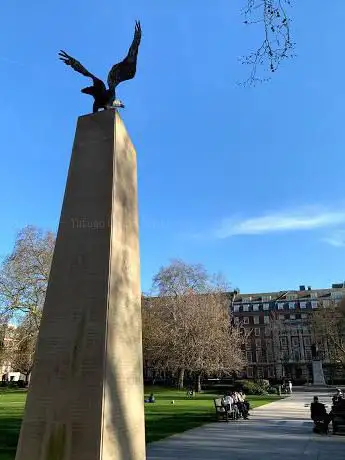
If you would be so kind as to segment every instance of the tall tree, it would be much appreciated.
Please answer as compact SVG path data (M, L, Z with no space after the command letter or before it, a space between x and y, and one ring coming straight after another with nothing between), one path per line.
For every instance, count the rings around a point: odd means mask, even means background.
M0 317L17 321L20 321L28 316L38 331L48 281L51 263L55 242L55 235L51 232L45 232L33 226L28 226L19 232L16 239L13 252L3 262L0 271Z
M227 373L241 369L244 364L241 348L244 338L239 328L231 325L229 308L232 294L226 294L227 290L223 280L219 277L211 277L202 265L189 265L180 260L173 260L169 266L161 268L153 281L153 288L158 291L158 297L146 298L143 304L143 341L145 358L151 361L155 367L167 369L178 374L178 387L183 388L185 370L195 374L200 386L200 379L203 374L218 373Z
M15 328L9 341L5 345L5 354L7 361L11 363L11 367L14 372L19 372L25 376L25 382L28 384L33 365L34 356L38 333L35 319L27 315L22 321L20 325Z
M312 323L314 339L323 353L327 353L332 360L345 368L345 298L339 302L333 301L328 305L326 305L322 302L319 303L318 308L314 313Z
M2 348L3 359L10 363L13 370L18 371L25 375L28 381L31 371L36 343L48 281L51 263L56 238L52 232L45 232L33 226L28 226L20 231L17 236L13 251L3 262L0 271L0 323L7 325L10 321L17 326L11 337Z
M208 289L210 278L205 268L200 264L188 264L179 259L173 259L169 265L161 268L153 278L152 292L156 292L161 296L172 296L174 297L186 294L191 291L195 293L205 293Z

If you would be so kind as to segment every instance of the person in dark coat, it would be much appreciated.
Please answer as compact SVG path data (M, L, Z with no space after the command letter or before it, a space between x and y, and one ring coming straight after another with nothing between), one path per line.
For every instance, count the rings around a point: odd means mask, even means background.
M327 412L324 404L320 403L317 396L314 396L314 399L310 406L311 414L311 418L314 422L314 432L326 433L327 435L328 430L328 426L331 420L331 416Z

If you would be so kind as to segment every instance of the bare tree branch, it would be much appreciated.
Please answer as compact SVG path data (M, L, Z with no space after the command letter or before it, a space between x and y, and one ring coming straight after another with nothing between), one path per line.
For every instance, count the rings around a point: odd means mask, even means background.
M258 25L262 28L263 34L263 38L261 43L256 50L241 59L243 63L249 65L251 69L250 74L244 85L254 85L259 82L267 81L270 77L264 77L260 75L262 69L267 72L273 73L277 71L282 62L289 58L293 57L294 44L291 39L291 20L288 14L288 8L292 6L292 0L245 0L246 6L243 11L245 20L244 23L251 26Z

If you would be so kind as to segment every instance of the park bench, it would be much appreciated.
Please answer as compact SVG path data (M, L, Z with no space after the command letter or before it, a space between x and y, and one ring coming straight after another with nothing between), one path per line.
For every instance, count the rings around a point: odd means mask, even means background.
M236 418L236 414L235 410L227 410L222 403L222 399L220 398L216 398L218 399L214 399L214 403L218 422L221 418L227 422L231 419L233 420Z
M216 398L218 399L214 399L214 403L216 412L217 420L219 421L221 418L227 422L229 421L229 410L228 412L222 403L222 399L220 398Z
M332 425L333 430L333 434L337 434L335 433L337 432L339 427L341 427L345 428L345 411L341 411L333 410Z

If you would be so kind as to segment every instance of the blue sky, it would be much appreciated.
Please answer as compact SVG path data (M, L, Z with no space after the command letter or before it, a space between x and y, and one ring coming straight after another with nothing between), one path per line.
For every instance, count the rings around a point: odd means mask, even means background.
M344 0L333 0L331 9L323 3L307 0L294 6L292 30L297 56L282 67L271 82L252 88L237 86L250 71L237 60L260 42L262 29L247 29L240 14L242 0L186 1L103 0L97 7L89 0L46 2L39 0L28 4L7 2L2 8L0 23L1 46L0 57L0 111L2 163L0 173L1 223L0 256L11 252L16 232L27 224L55 230L58 223L77 116L90 112L92 100L79 92L89 82L58 62L57 52L63 48L99 76L105 78L111 66L125 55L132 38L135 18L142 20L143 36L136 79L119 86L118 95L126 106L123 117L137 150L141 236L142 288L147 291L153 274L173 257L202 263L212 272L220 271L243 292L294 289L300 284L322 287L344 280L345 222L344 170L345 166L343 28Z

